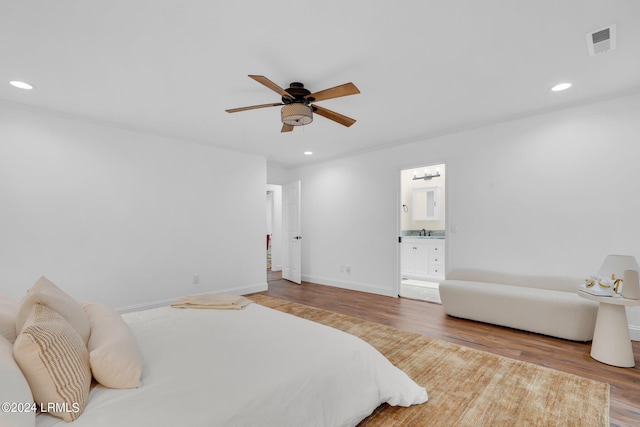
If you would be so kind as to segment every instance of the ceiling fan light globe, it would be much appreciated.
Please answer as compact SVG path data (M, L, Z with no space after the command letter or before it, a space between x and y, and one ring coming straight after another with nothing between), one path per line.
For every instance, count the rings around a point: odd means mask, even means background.
M300 103L292 103L282 107L281 112L281 119L283 124L294 126L307 125L313 121L312 109L310 106Z

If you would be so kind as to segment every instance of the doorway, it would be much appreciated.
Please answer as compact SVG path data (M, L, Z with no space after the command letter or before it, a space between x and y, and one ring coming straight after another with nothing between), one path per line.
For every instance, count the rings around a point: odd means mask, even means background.
M445 277L445 253L446 243L445 202L446 168L444 163L402 170L401 174L400 253L400 282L399 295L402 297L440 303L439 284Z
M278 272L282 278L301 285L301 241L302 237L300 227L301 180L297 180L283 185L267 185L266 202L267 233L266 238L266 266L268 275L273 272Z
M267 271L282 271L282 186L278 185L267 185L266 202L266 242L266 263Z

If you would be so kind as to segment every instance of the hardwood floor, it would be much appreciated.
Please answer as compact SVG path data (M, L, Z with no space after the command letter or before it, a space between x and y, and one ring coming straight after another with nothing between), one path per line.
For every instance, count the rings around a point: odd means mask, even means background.
M312 306L368 320L500 355L548 367L610 384L611 392L610 420L612 426L640 426L640 342L633 342L636 368L619 368L600 363L590 357L590 343L575 342L447 316L441 305L402 298L393 298L304 282L297 285L282 279L280 272L268 271L269 290L261 293L269 296Z

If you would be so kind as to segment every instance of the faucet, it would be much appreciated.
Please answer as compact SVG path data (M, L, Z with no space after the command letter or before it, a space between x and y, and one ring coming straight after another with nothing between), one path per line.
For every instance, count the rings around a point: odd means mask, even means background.
M427 233L425 229L424 228L420 230L420 236L427 236Z

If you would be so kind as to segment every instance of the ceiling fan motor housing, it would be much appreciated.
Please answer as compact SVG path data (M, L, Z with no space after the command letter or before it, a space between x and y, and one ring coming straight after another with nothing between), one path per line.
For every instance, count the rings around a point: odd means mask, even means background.
M315 101L315 98L307 96L311 94L311 92L305 88L303 83L297 82L290 83L290 87L284 90L291 95L291 98L283 96L281 101L285 104L296 103L303 103L308 105L311 102Z

